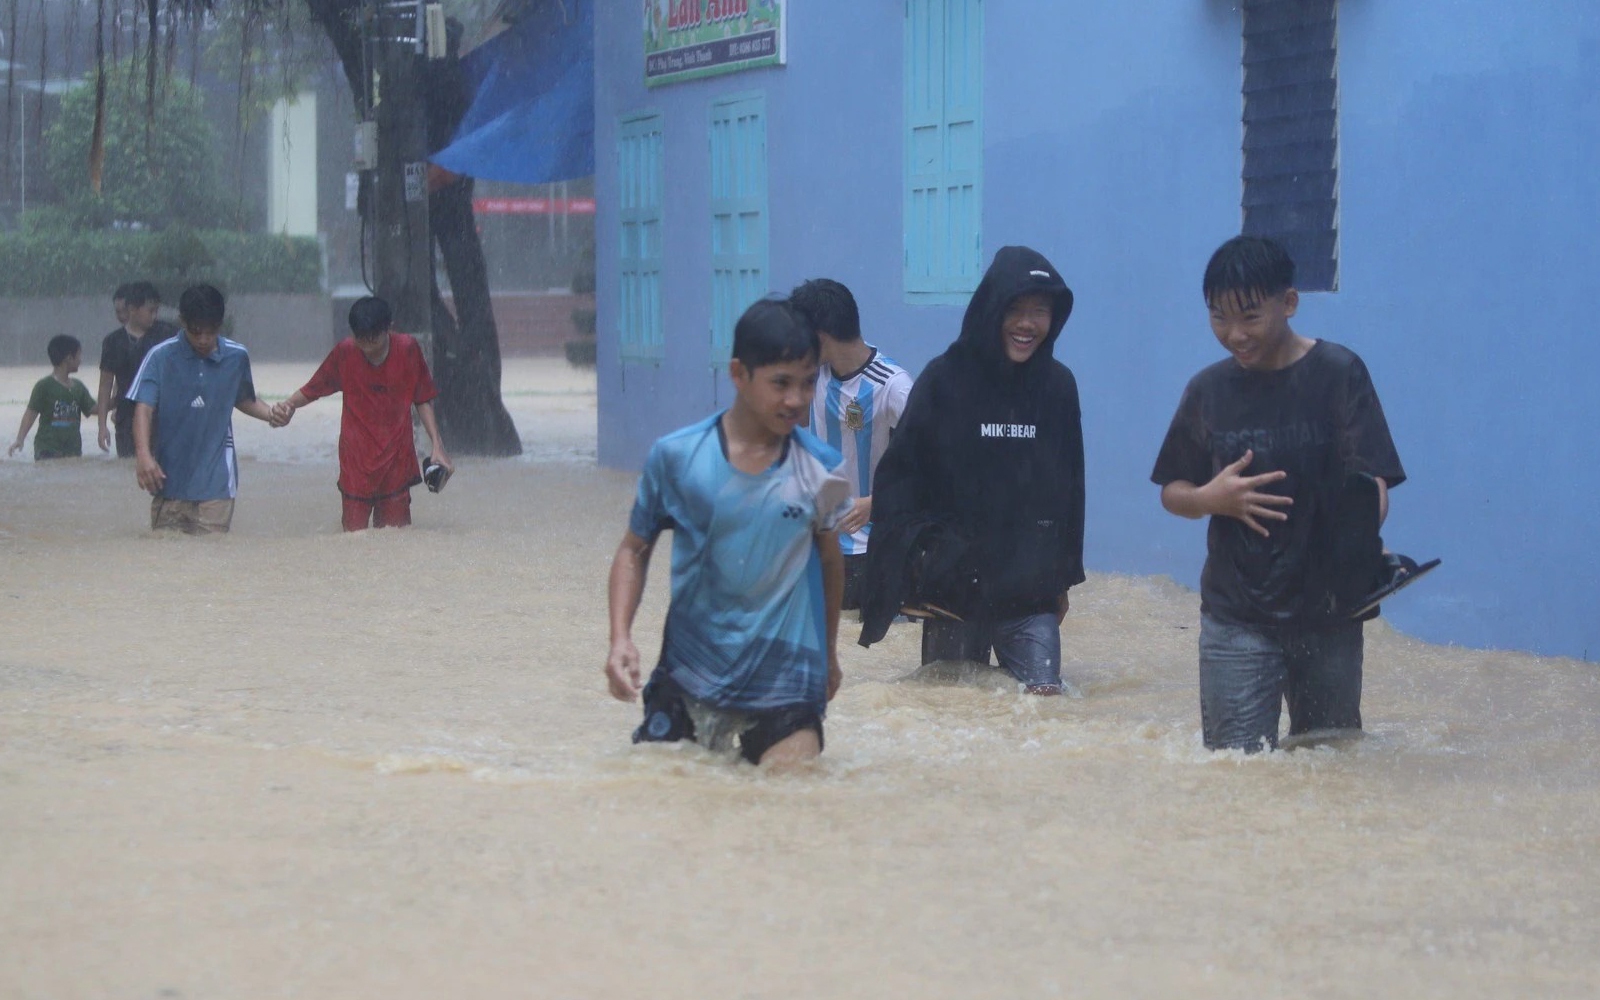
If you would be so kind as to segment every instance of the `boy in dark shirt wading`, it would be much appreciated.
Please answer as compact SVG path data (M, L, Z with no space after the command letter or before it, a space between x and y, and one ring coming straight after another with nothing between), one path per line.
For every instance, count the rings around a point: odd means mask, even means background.
M1231 356L1204 369L1186 387L1156 462L1151 479L1160 486L1163 508L1185 518L1210 517L1202 590L1199 672L1203 737L1207 748L1252 751L1276 747L1281 703L1288 701L1291 736L1316 730L1361 729L1362 621L1351 619L1340 598L1338 526L1350 476L1366 476L1376 485L1377 523L1387 514L1387 491L1406 479L1375 390L1362 360L1344 346L1300 336L1288 325L1298 306L1293 261L1279 245L1267 239L1240 236L1222 245L1208 263L1202 287L1213 333Z
M1074 374L1052 355L1074 301L1070 290L1046 257L1024 246L999 249L968 305L957 341L922 371L875 475L872 536L862 600L862 645L880 640L899 609L933 614L923 625L922 662L957 661L989 662L990 654L1031 695L1062 693L1060 624L1068 609L1068 589L1082 582L1085 479L1079 396Z
M109 449L114 435L118 458L130 458L136 455L133 433L135 403L131 396L131 386L144 358L154 346L178 334L178 327L157 318L161 304L159 292L151 282L140 281L120 286L114 297L114 307L120 326L103 337L99 366L100 372L98 395L98 442L102 451ZM114 430L108 426L108 419L114 422Z

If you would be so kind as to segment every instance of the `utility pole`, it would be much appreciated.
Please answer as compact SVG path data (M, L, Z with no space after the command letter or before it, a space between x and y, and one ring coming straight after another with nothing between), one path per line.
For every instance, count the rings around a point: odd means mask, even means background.
M371 86L368 117L375 125L375 157L368 219L374 253L374 292L391 304L396 328L416 337L433 364L432 312L433 261L428 209L427 158L429 153L425 107L426 60L444 47L442 8L419 0L371 0L362 7Z

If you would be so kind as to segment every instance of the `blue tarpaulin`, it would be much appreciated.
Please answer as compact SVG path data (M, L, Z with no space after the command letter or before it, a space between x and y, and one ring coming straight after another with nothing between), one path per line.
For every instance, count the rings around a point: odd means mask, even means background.
M434 163L456 173L484 179L526 183L550 183L594 174L594 0L553 0L525 5L526 14L506 30L463 56L462 65L474 97L450 144L431 158Z

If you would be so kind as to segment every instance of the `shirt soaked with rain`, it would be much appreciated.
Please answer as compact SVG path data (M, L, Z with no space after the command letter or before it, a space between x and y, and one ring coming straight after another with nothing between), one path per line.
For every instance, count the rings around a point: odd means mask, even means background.
M855 372L841 375L823 364L814 398L811 417L812 429L843 457L843 470L858 496L871 494L873 475L904 410L914 380L906 370L873 348L869 362ZM845 555L863 555L868 550L870 523L850 534L840 534L841 549Z
M1206 561L1201 580L1202 611L1224 621L1242 625L1307 627L1317 625L1331 585L1326 561L1318 558L1318 544L1328 538L1330 510L1347 474L1359 472L1384 479L1392 489L1406 478L1373 383L1362 360L1345 346L1318 340L1304 357L1279 371L1251 371L1229 357L1202 370L1187 385L1158 456L1151 478L1160 487L1179 480L1201 486L1248 451L1254 453L1247 477L1282 470L1287 478L1261 487L1263 492L1294 498L1286 521L1262 520L1269 534L1262 536L1234 517L1212 516L1208 524Z
M199 356L184 336L178 336L152 347L141 365L129 391L130 398L155 409L153 452L166 477L159 496L169 500L200 501L231 499L237 494L238 469L232 430L232 414L236 405L256 399L248 351L241 343L221 337L211 355Z
M821 563L814 534L834 530L854 498L842 470L842 456L806 430L797 429L786 439L781 457L761 474L742 473L728 461L719 414L658 439L648 454L630 519L631 533L652 542L662 530L673 530L672 591L657 671L665 673L691 697L720 708L762 710L801 704L825 707L828 665Z
M339 342L300 392L308 401L343 392L339 448L340 471L338 487L345 496L369 501L392 496L422 481L415 448L411 416L412 407L434 400L438 394L419 343L409 335L392 333L388 353L381 364L372 365L351 337Z
M96 404L83 382L73 377L65 386L52 375L43 378L33 387L27 406L39 416L39 427L34 441L35 455L80 456L82 452L80 419L94 412Z

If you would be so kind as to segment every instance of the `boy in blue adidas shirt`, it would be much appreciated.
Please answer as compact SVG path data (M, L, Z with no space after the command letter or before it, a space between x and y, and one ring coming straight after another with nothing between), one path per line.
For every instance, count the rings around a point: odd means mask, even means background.
M238 480L238 468L232 429L232 412L236 410L277 426L270 407L256 396L248 353L242 344L219 335L226 314L222 292L211 285L195 285L183 291L178 309L183 333L149 349L127 393L135 403L133 431L138 485L152 495L151 530L170 530L193 534L225 533L230 529Z
M858 499L838 527L845 571L842 609L857 610L861 607L860 580L864 570L871 529L873 476L904 410L914 381L908 372L862 338L859 311L852 293L840 282L823 278L807 281L792 291L790 300L817 332L820 351L820 378L811 408L810 429L844 457L844 473Z
M843 570L836 529L853 504L839 454L800 427L810 404L818 368L818 342L810 326L786 301L760 300L736 323L729 372L737 394L729 409L661 438L650 449L627 530L616 552L609 577L611 647L605 670L611 695L629 703L643 694L644 720L633 736L634 742L693 740L715 751L729 749L736 737L743 757L753 763L782 766L812 759L822 751L824 709L841 682L836 650ZM671 595L658 665L641 688L640 655L630 635L655 541L665 528L674 531Z

